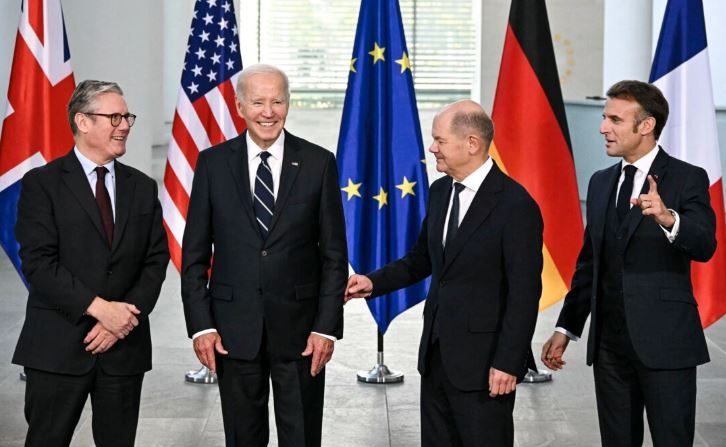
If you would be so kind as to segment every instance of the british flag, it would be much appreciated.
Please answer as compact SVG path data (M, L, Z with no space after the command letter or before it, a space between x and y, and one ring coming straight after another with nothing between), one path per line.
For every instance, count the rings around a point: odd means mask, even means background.
M172 262L179 271L181 264L181 246L194 172L199 152L240 134L245 128L245 122L236 114L235 97L235 85L242 68L238 31L232 0L197 0L190 30L169 147L161 196L165 227L167 231Z
M17 242L14 237L14 228L17 216L17 205L22 177L28 171L68 152L74 144L67 118L66 108L75 86L60 0L23 0L10 77L7 99L7 107L0 136L0 243L21 276Z

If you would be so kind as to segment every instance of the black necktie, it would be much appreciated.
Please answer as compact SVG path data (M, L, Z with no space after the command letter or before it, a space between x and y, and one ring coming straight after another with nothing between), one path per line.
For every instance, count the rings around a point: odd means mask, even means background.
M459 207L460 209L459 193L466 187L461 183L453 182L453 189L454 187L452 204L449 216L446 239L445 240L445 249L450 246L457 234L459 225Z
M628 165L624 167L625 177L622 184L621 184L616 203L616 207L618 218L620 222L624 221L627 214L630 209L630 199L632 194L634 181L634 176L637 170L637 168L633 165Z
M101 166L94 168L97 175L95 194L97 205L99 209L102 222L107 238L108 244L111 248L113 237L114 224L112 207L109 193L105 185L105 176L108 171L106 167Z
M254 210L261 234L264 240L267 236L274 211L274 201L275 203L272 172L267 160L270 156L270 152L262 151L260 154L261 161L258 167L256 175L254 191Z

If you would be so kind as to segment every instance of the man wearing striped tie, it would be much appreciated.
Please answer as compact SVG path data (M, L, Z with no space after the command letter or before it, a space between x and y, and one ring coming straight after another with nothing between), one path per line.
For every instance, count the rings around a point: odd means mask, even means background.
M236 105L248 128L242 135L200 153L195 173L183 241L182 266L182 292L187 328L199 360L218 375L227 446L248 446L267 445L269 435L268 414L269 384L272 380L279 445L320 446L324 388L324 367L332 355L335 341L343 336L343 296L348 274L345 228L336 163L332 153L285 131L284 126L289 107L289 85L286 75L276 67L260 64L247 67L238 78Z

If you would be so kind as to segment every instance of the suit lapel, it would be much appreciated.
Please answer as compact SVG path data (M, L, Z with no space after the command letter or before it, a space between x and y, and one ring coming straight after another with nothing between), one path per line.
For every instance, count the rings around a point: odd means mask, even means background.
M443 247L443 230L445 222L445 217L448 210L448 204L451 196L452 188L452 179L448 178L446 182L438 187L435 191L431 189L431 198L429 221L429 239L434 242L430 244L432 262L436 263L440 266L443 261L444 252Z
M106 234L101 221L100 215L93 192L91 190L86 174L84 173L80 162L72 150L63 160L63 181L70 190L96 228L100 237L107 241ZM103 244L107 246L107 242Z
M461 223L459 230L451 246L445 248L444 271L448 268L474 233L487 218L495 208L498 196L503 187L504 174L499 169L495 162L490 171L482 183Z
M251 224L256 228L258 225L253 211L252 194L250 187L248 156L248 151L246 141L246 131L234 140L230 148L227 161L243 208Z
M593 241L593 250L597 256L594 258L598 259L602 241L604 237L604 233L606 217L609 207L615 212L615 203L612 194L618 182L621 171L621 163L619 162L608 169L605 174L605 182L600 184L593 182L592 187L595 188L591 192L591 202L587 203L588 208L587 219L590 235Z
M115 248L119 243L129 218L131 203L133 203L136 184L131 175L131 173L126 166L116 161L114 167L116 179L115 188L116 192L115 197L115 218L112 247Z
M658 150L659 151L654 160L648 173L648 175L652 175L658 184L662 182L666 174L668 161L670 157L666 152L659 147ZM632 209L628 217L628 227L626 237L626 245L635 232L638 226L643 219L643 213L636 209ZM639 194L646 194L650 189L647 177Z
M273 232L282 210L283 209L302 166L302 162L299 151L299 148L290 134L286 132L285 137L284 153L282 162L280 182L277 197L275 203L275 208L270 226L269 233Z

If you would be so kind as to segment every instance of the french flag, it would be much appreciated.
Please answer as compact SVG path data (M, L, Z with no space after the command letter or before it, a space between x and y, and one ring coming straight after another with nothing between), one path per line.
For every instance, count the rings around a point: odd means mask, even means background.
M717 218L716 237L719 244L713 257L708 263L694 263L692 267L693 284L703 327L707 327L726 313L726 300L722 299L726 288L726 227L724 221L724 195L713 98L703 5L701 0L668 0L650 76L650 82L659 87L669 102L670 116L659 140L660 145L672 155L706 170L710 181L710 199Z
M7 107L0 136L0 243L15 267L21 275L17 244L14 234L21 180L26 172L66 153L73 148L74 143L68 122L66 107L75 87L60 0L23 0L8 89Z

